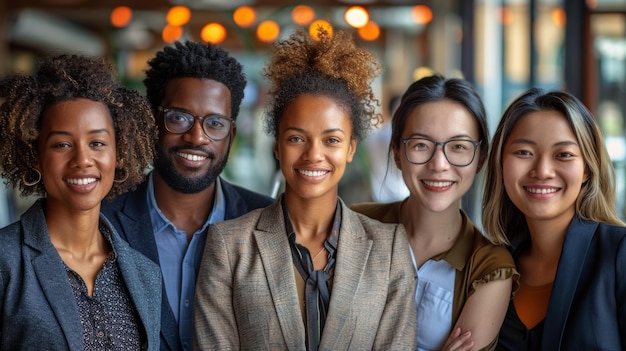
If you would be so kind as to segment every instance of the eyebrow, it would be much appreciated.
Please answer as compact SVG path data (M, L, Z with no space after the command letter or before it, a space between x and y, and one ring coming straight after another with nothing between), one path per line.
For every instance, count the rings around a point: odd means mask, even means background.
M323 131L322 134L330 134L336 132L340 132L343 134L347 134L340 128L331 128L333 129L328 129ZM295 132L305 133L306 135L307 131L306 130L301 128L295 127L289 127L285 130L297 131Z
M563 140L552 144L553 147L564 146L578 146L577 142L568 140ZM529 139L525 138L519 138L511 141L511 144L525 144L536 145L537 143Z
M52 136L57 135L72 136L72 133L65 131L57 131L53 130L47 135L46 139L48 139ZM104 133L110 135L109 130L105 128L101 128L103 129L94 129L89 131L88 134L91 135L100 134Z
M200 117L217 116L226 118L231 119L233 119L232 118L220 112L212 112L208 114L204 115L196 115L194 112L182 107L172 106L164 107L166 106L160 106L166 109L172 110L176 110L190 114L193 116Z
M426 134L418 133L413 133L409 135L409 138L422 138L431 139L435 140L432 137ZM459 139L465 138L472 139L473 139L470 135L466 134L457 134L446 139L446 140Z

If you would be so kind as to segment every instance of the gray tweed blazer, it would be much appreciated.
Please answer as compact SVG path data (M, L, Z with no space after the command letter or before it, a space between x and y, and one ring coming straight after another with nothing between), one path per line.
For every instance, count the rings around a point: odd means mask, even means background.
M216 224L210 227L196 290L195 309L195 331L194 348L200 350L305 350L305 330L299 304L293 265L279 198L275 203L264 209L256 210L237 219ZM405 231L401 225L381 223L352 211L341 200L342 216L334 275L328 314L319 350L415 350L415 293L416 277L411 262Z

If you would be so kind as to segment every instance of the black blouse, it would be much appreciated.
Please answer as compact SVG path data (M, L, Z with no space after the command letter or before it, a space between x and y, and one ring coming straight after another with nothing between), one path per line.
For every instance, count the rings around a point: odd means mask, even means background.
M526 327L520 319L516 312L512 299L509 304L505 319L499 334L496 350L503 351L534 351L541 350L544 321L542 321L529 330Z

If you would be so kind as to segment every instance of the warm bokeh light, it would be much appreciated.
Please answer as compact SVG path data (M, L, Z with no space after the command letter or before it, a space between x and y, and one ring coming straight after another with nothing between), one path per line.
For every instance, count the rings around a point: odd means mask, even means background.
M300 25L305 25L311 22L315 17L315 11L311 7L304 5L297 5L292 11L291 15L294 23Z
M417 5L412 8L412 13L411 13L414 21L419 24L426 24L432 21L433 17L433 15L432 11L428 6L424 5Z
M272 42L277 38L280 33L280 26L274 21L268 20L260 23L257 29L256 33L258 39L264 42Z
M120 28L124 27L130 23L132 16L132 9L126 6L118 6L112 10L110 17L111 24L116 27Z
M323 28L331 37L333 33L333 28L329 21L323 20L317 20L312 23L311 24L308 31L310 36L315 40L319 40L319 33Z
M189 22L191 15L189 8L182 6L174 6L167 11L166 20L169 25L176 26L183 26Z
M350 6L344 14L344 18L347 23L351 26L355 28L360 28L366 25L369 21L369 15L366 9L360 6Z
M433 76L432 75L436 73L430 68L425 66L423 66L416 68L413 72L413 80L416 81L425 77Z
M595 9L597 8L598 0L586 0L586 2L587 6L591 9Z
M224 26L216 22L212 22L205 25L202 29L200 35L203 41L214 44L218 44L224 41L226 37L226 30Z
M373 41L379 38L380 34L380 29L378 25L373 21L369 21L366 25L358 29L358 33L361 38L368 41Z
M557 8L552 11L552 19L556 26L562 28L565 26L566 22L566 15L563 9L561 8Z
M176 41L182 37L183 31L182 27L169 25L166 25L163 29L162 34L162 38L164 42L168 43L172 43Z
M233 19L236 24L243 28L249 27L255 23L257 14L253 8L249 6L241 6L236 9L233 14Z
M500 20L503 26L504 25L510 25L513 23L514 19L514 14L513 12L510 8L504 7L500 9Z

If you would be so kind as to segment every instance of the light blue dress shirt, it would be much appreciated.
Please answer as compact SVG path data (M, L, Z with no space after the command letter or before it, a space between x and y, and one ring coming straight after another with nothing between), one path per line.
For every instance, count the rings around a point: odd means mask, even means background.
M454 295L454 286L456 275L456 269L443 259L439 260L429 259L418 269L413 251L409 249L414 267L417 274L417 283L415 299L418 307L417 314L417 351L441 350L452 329L452 311Z
M188 243L186 231L179 230L169 221L158 207L154 194L153 176L150 172L148 183L147 202L158 251L159 263L162 272L164 284L169 304L179 325L179 331L182 345L184 350L191 350L192 346L193 326L193 303L196 280L204 249L209 224L223 221L225 216L225 201L220 179L216 179L215 196L212 211L201 229L195 232Z

